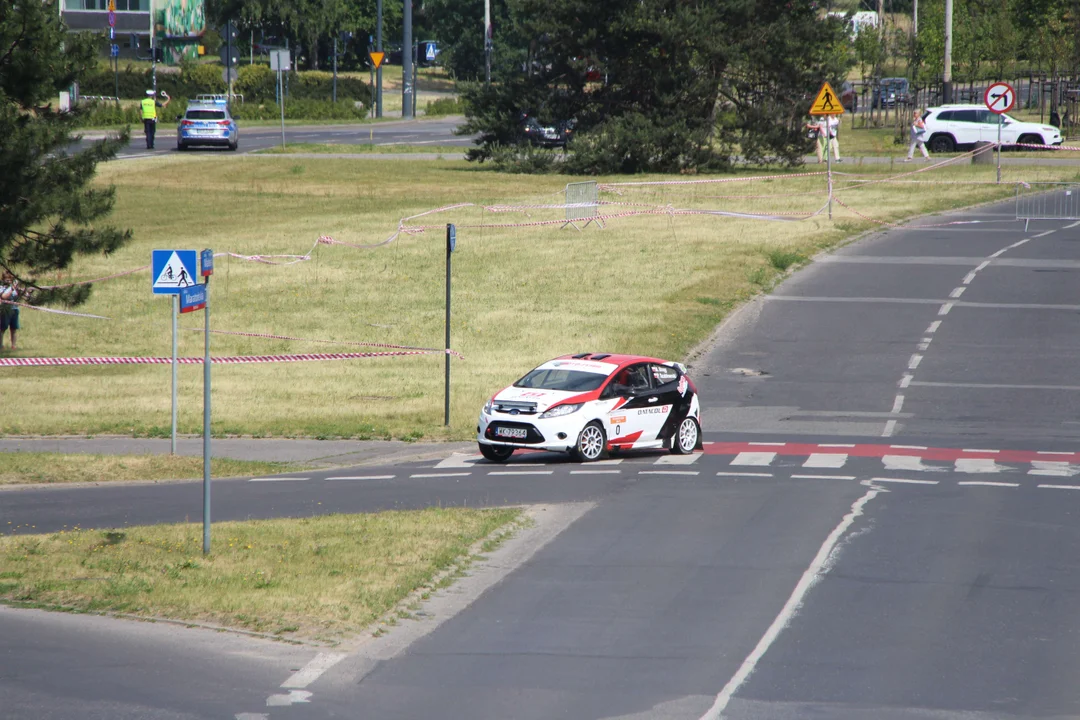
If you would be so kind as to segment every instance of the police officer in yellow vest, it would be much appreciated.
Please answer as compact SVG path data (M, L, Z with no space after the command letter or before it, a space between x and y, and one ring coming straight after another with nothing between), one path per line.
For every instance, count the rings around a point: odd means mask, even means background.
M147 96L141 102L141 114L144 125L147 149L153 149L157 118L157 107L164 109L168 105L171 99L165 91L161 91L161 95L165 100L164 104L155 99L153 89L149 89L145 92Z

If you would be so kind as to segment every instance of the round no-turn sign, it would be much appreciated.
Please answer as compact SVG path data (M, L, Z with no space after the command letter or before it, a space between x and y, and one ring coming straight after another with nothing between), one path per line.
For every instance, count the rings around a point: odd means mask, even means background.
M1013 108L1016 102L1016 93L1012 86L1004 82L998 82L991 85L986 91L984 95L984 102L987 108L994 113L1001 114L1006 112Z

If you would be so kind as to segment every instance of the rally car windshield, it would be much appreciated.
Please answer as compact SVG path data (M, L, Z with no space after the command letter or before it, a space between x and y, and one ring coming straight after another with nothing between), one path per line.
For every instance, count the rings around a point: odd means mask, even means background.
M515 383L513 387L522 388L577 392L585 392L597 389L607 379L606 375L597 373L572 370L544 368L539 368L532 371Z

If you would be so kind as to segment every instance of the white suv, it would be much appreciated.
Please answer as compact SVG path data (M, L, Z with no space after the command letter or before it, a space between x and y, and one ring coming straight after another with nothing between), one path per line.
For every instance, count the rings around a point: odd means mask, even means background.
M963 146L972 146L979 141L996 143L998 139L998 116L983 105L946 105L928 109L923 116L927 133L926 143L931 151L937 153L947 153ZM1062 143L1060 131L1053 126L1018 121L1002 113L1001 142L1005 145L1016 143L1039 145L1058 145Z

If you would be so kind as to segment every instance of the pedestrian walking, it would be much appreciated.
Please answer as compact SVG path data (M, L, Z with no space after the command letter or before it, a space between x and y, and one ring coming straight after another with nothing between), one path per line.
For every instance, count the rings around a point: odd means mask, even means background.
M17 349L17 332L20 328L19 319L19 306L12 304L18 300L21 289L18 282L10 271L5 271L0 279L0 301L8 301L0 303L0 350L3 346L3 334L9 331L12 351Z
M808 132L808 136L815 140L815 144L818 164L823 163L823 153L825 149L826 135L827 130L825 120L812 118L810 122L806 123L804 127Z
M157 108L166 108L171 99L165 91L161 91L161 97L166 98L163 104L154 97L154 90L149 89L145 92L147 96L140 103L142 117L146 139L146 145L147 149L154 149L154 142L157 118Z
M838 163L842 162L839 150L838 133L840 122L839 118L835 115L831 115L826 118L825 123L826 133L828 140L828 145L831 149L833 154L834 160Z
M925 159L929 160L929 154L925 144L926 127L920 109L914 109L910 131L910 144L908 152L904 162L911 162L917 145Z

